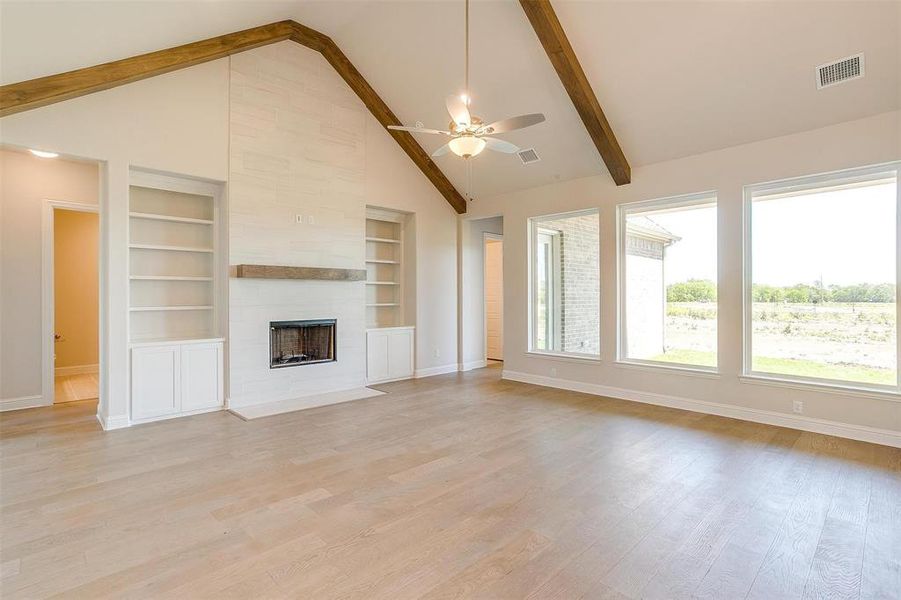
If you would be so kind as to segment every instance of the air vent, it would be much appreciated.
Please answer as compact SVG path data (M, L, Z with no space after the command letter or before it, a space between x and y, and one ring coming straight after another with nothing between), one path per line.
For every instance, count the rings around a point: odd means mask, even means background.
M825 64L816 68L817 88L820 89L862 77L864 76L864 53L859 54Z
M528 148L530 149L521 150L518 155L524 165L525 165L537 162L541 159L533 148Z

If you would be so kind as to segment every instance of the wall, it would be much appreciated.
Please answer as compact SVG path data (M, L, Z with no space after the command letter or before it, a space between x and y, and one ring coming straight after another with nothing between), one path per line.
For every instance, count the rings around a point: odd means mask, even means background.
M894 112L834 126L634 169L632 184L617 188L606 174L484 199L472 205L472 216L503 214L505 225L505 371L508 376L652 402L668 403L741 416L824 428L836 423L844 424L843 431L879 437L883 431L901 432L901 398L875 394L853 396L843 393L766 384L740 379L742 348L742 185L757 183L901 159L901 118ZM616 364L616 204L670 196L715 189L718 195L719 315L718 341L720 373L712 376L688 374L673 370ZM527 344L527 219L532 216L598 206L601 216L601 358L600 362L535 356L526 352ZM805 401L804 421L792 419L792 400Z
M461 220L461 276L462 274L460 316L462 325L461 330L461 348L460 365L463 370L484 366L486 349L485 342L484 233L503 235L504 223L502 216L471 220Z
M55 344L55 368L78 367L96 368L99 360L99 287L98 266L99 216L95 213L54 209L54 330L63 337Z
M42 392L42 213L44 200L51 199L90 204L96 204L100 195L99 167L94 163L36 158L28 153L0 150L0 274L0 321L2 328L0 339L0 401L7 402L31 398L31 404L40 404Z
M127 205L129 165L223 182L229 179L229 59L222 59L88 96L0 119L0 143L11 146L41 148L100 161L101 233L101 302L107 317L101 324L101 371L108 371L108 378L101 377L101 405L98 412L107 427L116 427L128 424L127 271ZM359 212L368 204L416 213L411 233L415 233L415 258L417 302L407 302L407 309L415 311L417 370L421 375L456 369L457 340L456 303L456 214L368 111L353 110L343 116L357 121L354 135L366 138ZM21 218L15 209L8 211L4 201L3 212L3 340L4 346L40 338L40 317L10 324L10 315L37 306L32 298L40 296L40 278L30 282L31 289L25 294L6 284L7 267L7 246L13 247L12 231L18 239L39 240L40 219ZM15 390L3 381L3 397L40 392L41 356L2 352L0 374L10 372L23 375ZM309 182L317 186L315 172L337 147L325 146L310 151ZM319 105L333 102L332 91L309 88L308 102ZM339 139L351 133L339 116L331 135ZM323 205L309 213L337 219L336 214ZM269 74L274 78L304 76L287 70ZM305 125L301 119L293 124L300 132ZM345 185L347 181L337 178L333 185ZM316 233L312 228L297 238ZM362 227L359 258L362 263ZM284 215L293 222L293 212ZM298 243L289 249L298 252ZM347 98L346 89L338 94ZM272 218L260 213L260 219Z
M664 247L662 242L632 235L626 235L626 271L628 272L629 284L626 289L626 304L629 308L626 314L628 337L628 354L630 358L646 359L656 357L665 351L664 326L666 311L666 293L664 275Z
M41 148L100 162L101 304L106 317L101 322L101 377L99 417L108 428L128 425L128 361L127 330L128 318L127 241L128 225L127 206L129 165L224 182L228 173L228 59L223 59L98 93L0 119L0 143L23 148ZM33 279L26 293L3 282L4 343L31 345L30 340L40 341L40 317L28 317L12 331L6 329L10 314L30 315L40 294L40 279ZM41 356L29 354L28 360L4 351L2 372L22 373L24 383L3 394L20 395L40 389ZM40 239L40 220L32 215L10 215L4 210L4 262L9 248L18 247L14 240L7 239L6 231L15 231L31 248Z

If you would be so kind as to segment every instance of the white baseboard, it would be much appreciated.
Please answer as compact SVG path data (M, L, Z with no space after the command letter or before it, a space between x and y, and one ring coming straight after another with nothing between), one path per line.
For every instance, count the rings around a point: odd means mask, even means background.
M41 395L36 395L32 396L26 396L14 398L0 399L0 412L1 412L46 406Z
M414 378L421 378L450 373L457 372L459 368L457 363L450 364L441 366L422 369L418 369L415 371Z
M472 361L461 363L459 366L459 371L463 372L475 369L487 367L488 362L485 358L480 360Z
M107 431L129 427L131 424L128 415L120 415L108 417L104 417L98 412L96 416L103 430Z
M549 377L514 371L505 370L501 373L503 379L543 386L679 409L806 431L901 448L901 432L782 413L666 395Z
M56 376L64 376L84 374L97 374L99 371L99 364L92 364L90 365L79 365L64 367L57 367L54 371Z

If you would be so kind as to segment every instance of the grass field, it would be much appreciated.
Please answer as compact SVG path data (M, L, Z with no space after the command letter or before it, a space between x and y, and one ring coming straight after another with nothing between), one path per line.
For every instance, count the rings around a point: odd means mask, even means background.
M875 384L892 385L896 384L896 374L894 370L851 365L840 365L804 360L779 358L759 357L754 360L752 367L754 371L824 379L833 379ZM716 356L715 352L675 349L650 359L656 361L712 367L716 367Z
M818 304L780 303L754 303L752 342L755 356L753 370L768 373L873 384L894 385L896 381L896 330L895 303L834 303ZM651 359L660 361L705 366L716 366L716 303L671 303L667 304L665 324L665 353Z

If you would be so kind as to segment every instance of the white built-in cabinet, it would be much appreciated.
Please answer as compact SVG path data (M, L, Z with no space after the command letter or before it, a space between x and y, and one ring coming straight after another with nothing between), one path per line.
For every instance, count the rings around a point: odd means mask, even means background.
M405 247L406 227L411 218L409 214L371 207L367 211L365 240L367 277L366 286L367 335L367 382L372 383L409 378L414 375L414 347L415 329L412 324L405 322L405 258L407 254Z
M131 390L132 394L132 421L139 422L185 414L190 414L220 408L223 404L223 346L221 341L211 342L186 342L177 344L151 345L132 348Z
M224 389L223 367L225 318L224 299L225 268L221 214L221 186L215 183L133 170L131 174L129 201L129 321L131 421L140 422L217 409L223 407Z
M412 377L414 373L414 327L394 327L394 328L367 329L367 380L371 383L398 380Z

